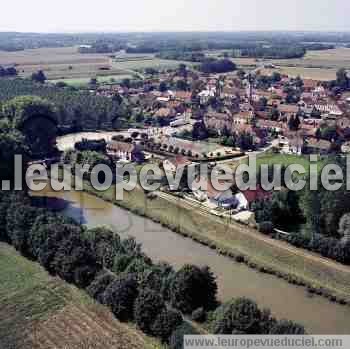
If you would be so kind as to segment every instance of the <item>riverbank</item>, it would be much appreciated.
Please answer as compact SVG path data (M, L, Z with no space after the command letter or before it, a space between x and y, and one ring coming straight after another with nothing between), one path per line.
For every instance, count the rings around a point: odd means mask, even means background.
M309 293L313 293L327 297L332 301L342 304L350 303L350 268L311 254L305 251L297 249L283 242L273 240L262 236L257 231L246 226L230 222L224 219L206 214L201 210L188 207L178 198L171 201L161 196L150 200L141 189L136 189L131 192L125 192L123 201L114 201L115 193L114 186L104 192L99 192L85 182L84 190L89 193L128 210L140 216L146 217L164 226L177 233L190 238L197 242L216 250L220 254L230 257L237 262L246 264L250 267L264 273L271 274L283 279L292 284L306 287ZM266 239L271 240L272 244L266 243ZM307 254L314 258L306 258ZM284 245L284 249L277 247Z
M103 225L119 234L123 238L131 237L141 244L144 252L156 262L166 262L178 270L185 264L192 264L200 266L208 266L217 277L218 289L218 299L223 303L233 298L248 297L264 307L270 309L276 318L287 319L303 324L309 333L318 334L347 334L350 317L350 307L332 303L326 298L305 292L305 287L290 284L281 278L250 268L247 264L237 263L231 257L220 254L217 250L204 245L171 230L145 217L135 214L128 210L89 193L74 190L54 192L49 186L44 190L34 195L44 198L42 204L49 208L57 210L83 224L88 228L93 228Z

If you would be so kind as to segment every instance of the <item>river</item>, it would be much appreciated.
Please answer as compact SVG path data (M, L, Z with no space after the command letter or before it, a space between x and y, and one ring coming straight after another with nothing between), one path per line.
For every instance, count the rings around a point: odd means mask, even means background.
M122 237L132 236L143 245L143 250L155 261L165 261L178 268L187 263L195 264L199 266L208 265L217 276L220 300L225 301L235 297L245 296L255 300L262 307L269 307L276 318L286 318L303 324L310 334L350 334L350 307L332 303L326 299L318 296L309 296L304 288L292 285L274 276L260 273L219 254L209 248L177 234L148 219L137 216L130 212L87 193L77 192L51 192L47 190L44 195L59 198L62 205L63 213L76 219L90 227L101 225L107 225L119 232Z

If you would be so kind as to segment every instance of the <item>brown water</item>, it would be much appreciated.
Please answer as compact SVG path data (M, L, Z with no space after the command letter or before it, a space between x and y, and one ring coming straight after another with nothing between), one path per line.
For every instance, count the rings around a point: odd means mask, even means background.
M270 308L275 317L291 319L303 324L311 334L350 334L350 307L338 305L330 302L324 298L316 296L312 297L308 296L304 288L291 285L273 276L259 273L244 265L238 264L226 257L219 255L214 251L191 240L183 237L147 219L135 215L125 210L86 193L71 192L47 193L47 196L52 196L63 199L64 213L79 220L90 227L101 225L108 225L125 237L130 236L135 237L143 246L144 251L155 261L165 261L178 268L187 262L201 266L208 265L217 276L220 299L224 301L234 297L244 296L254 299L261 306Z

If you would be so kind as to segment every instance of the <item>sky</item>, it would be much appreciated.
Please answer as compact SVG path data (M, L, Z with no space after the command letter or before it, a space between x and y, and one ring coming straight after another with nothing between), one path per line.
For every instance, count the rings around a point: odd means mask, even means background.
M350 0L171 0L34 0L3 0L1 6L0 31L45 32L140 31L213 31L266 30L297 30L350 31Z

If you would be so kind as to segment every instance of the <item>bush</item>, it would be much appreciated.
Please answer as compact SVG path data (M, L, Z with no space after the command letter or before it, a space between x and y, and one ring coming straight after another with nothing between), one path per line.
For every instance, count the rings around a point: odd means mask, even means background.
M238 298L224 304L218 308L214 314L214 320L212 326L214 334L259 334L262 332L261 327L262 313L255 302L246 298Z
M104 267L108 269L111 269L113 265L115 257L121 245L121 240L119 235L115 233L111 230L105 227L95 227L97 228L90 229L84 234L87 238L93 251L95 251L98 262Z
M167 343L169 342L171 334L176 328L182 324L183 320L181 314L177 311L164 309L156 318L152 326L151 331L153 335L161 339L162 342Z
M82 231L78 230L61 241L57 250L56 250L52 265L55 273L65 280L71 283L75 283L79 287L85 288L91 283L100 268L97 262L96 256L92 250L88 242L83 238Z
M134 307L135 301L138 295L138 285L137 281L135 277L131 275L124 275L119 277L111 284L107 287L105 291L103 296L104 304L108 305L111 309L115 316L121 321L127 321L133 319Z
M274 325L270 331L270 334L277 335L305 335L306 333L305 329L302 325L286 320L280 320Z
M117 277L112 273L107 271L105 271L101 274L99 274L89 286L86 291L93 298L99 302L99 303L104 304L105 299L104 298L104 294L106 290L112 283L116 281Z
M169 345L170 349L183 349L184 347L184 335L196 335L199 333L187 322L183 322L183 324L174 330L174 331L171 335L169 342Z
M202 323L206 321L206 313L204 309L202 308L198 308L192 312L191 318L194 322L195 321L199 323Z
M159 293L149 289L145 289L140 292L137 298L135 304L134 315L135 321L137 325L144 333L153 335L152 326L155 321L158 314L165 310L165 304L162 298Z
M267 235L272 235L274 230L274 228L273 223L269 221L264 221L266 222L261 222L259 225L259 231L264 234Z
M53 262L56 254L61 245L61 242L66 239L71 235L76 234L81 234L81 228L74 225L68 224L47 224L42 228L48 230L42 234L47 234L45 241L39 250L38 257L39 263L47 270L51 273L55 274L55 266Z
M201 269L192 265L186 265L176 273L170 287L170 297L172 306L186 314L191 314L196 309L202 307L206 310L210 310L215 308L217 304L217 284L214 276L208 267L203 268Z
M7 212L7 219L6 217L7 225L7 232L12 244L19 252L23 254L27 254L28 250L28 238L29 232L36 218L37 214L37 210L29 205L23 205L14 203L9 208Z

